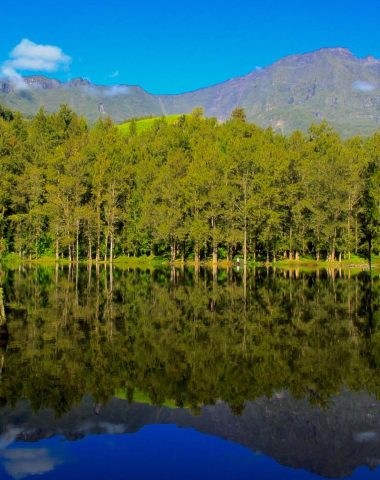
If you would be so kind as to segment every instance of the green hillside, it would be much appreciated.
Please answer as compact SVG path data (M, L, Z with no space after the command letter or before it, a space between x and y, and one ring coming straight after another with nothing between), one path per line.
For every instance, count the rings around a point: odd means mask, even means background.
M140 133L144 131L153 127L153 126L158 120L165 119L168 124L175 124L181 116L180 114L175 114L171 115L163 116L160 117L158 116L133 120L129 120L117 126L122 133L129 134L132 122L134 122L136 126L137 133Z

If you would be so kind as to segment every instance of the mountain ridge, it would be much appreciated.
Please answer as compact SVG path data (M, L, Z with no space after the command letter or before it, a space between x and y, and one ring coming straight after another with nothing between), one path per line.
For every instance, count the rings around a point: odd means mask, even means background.
M10 80L0 79L0 102L27 115L34 115L42 105L49 113L58 109L60 104L65 103L92 122L101 116L108 115L118 123L133 117L154 116L187 113L199 106L203 107L207 116L214 116L221 120L227 119L234 108L240 107L245 108L248 120L264 127L269 126L287 133L297 129L306 130L310 124L326 119L344 135L369 134L380 127L380 60L370 55L360 58L344 47L323 48L306 53L290 55L279 59L267 67L254 70L245 75L234 77L219 83L183 93L167 94L152 94L138 85L121 84L113 85L97 85L84 78L77 78L64 82L40 75L24 76L25 89L17 90Z

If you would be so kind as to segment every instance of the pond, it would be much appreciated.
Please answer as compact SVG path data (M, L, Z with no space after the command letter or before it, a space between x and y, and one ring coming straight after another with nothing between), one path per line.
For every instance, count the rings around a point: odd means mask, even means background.
M218 271L166 268L144 269L75 266L23 267L0 271L0 478L81 479L254 479L380 478L380 276L374 272L371 277L367 271L252 269L245 273L232 268Z

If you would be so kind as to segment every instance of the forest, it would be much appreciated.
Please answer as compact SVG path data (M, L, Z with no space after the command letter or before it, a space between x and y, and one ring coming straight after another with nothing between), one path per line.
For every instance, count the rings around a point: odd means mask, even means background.
M241 257L243 262L294 260L304 257L333 262L359 255L369 257L380 252L380 131L369 137L341 138L327 122L311 125L307 133L296 131L287 137L271 129L262 129L246 121L244 110L236 109L224 123L212 118L205 118L200 108L172 123L158 118L148 130L138 131L135 120L123 131L109 119L102 119L92 126L63 104L58 112L48 115L42 108L33 119L26 119L4 107L0 107L0 257L11 256L23 259L36 259L47 256L57 260L107 262L122 258L146 256L163 257L170 261L213 262Z

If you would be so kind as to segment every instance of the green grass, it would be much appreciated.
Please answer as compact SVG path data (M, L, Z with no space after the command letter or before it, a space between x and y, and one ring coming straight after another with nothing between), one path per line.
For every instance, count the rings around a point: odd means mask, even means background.
M314 258L308 256L299 258L299 260L291 260L280 258L275 262L271 261L268 265L275 267L288 268L302 267L315 268L360 268L368 268L368 261L365 257L357 256L352 254L350 259L342 259L342 261L329 262L324 259L318 261ZM140 267L147 268L166 266L170 265L170 260L165 257L150 255L149 256L143 255L138 257L122 255L113 259L113 264L120 268L136 268ZM21 259L17 254L11 253L1 258L0 264L8 268L16 268L23 264L32 264L44 266L54 265L57 263L55 257L47 255L36 258L28 259L30 258ZM250 268L263 266L267 265L265 259L258 259L255 263L252 259L248 259L248 265ZM380 269L380 256L373 255L372 260L372 268L376 269ZM219 268L225 268L229 266L235 266L235 260L232 264L220 258L218 262ZM212 259L205 259L200 264L205 267L212 267ZM66 265L70 264L68 258L60 259L57 264ZM186 266L194 266L194 260L190 259L185 261ZM88 264L88 259L80 259L79 264ZM182 261L179 259L172 265L177 266L182 265ZM242 257L240 257L240 267L243 268ZM91 264L95 264L94 258ZM101 260L100 264L106 263Z
M175 124L182 115L180 114L175 114L162 117L152 117L140 119L136 119L136 128L138 134L149 129L153 127L154 124L157 120L164 119L166 120L168 124ZM125 134L129 134L131 124L132 120L128 120L127 122L117 125L120 131Z
M148 394L142 391L135 389L133 393L133 402L138 403L152 405L152 402ZM115 397L119 399L126 400L127 396L126 391L122 389L118 389L115 393ZM171 408L178 408L174 401L170 399L164 399L166 400L162 403L162 407L163 406Z

